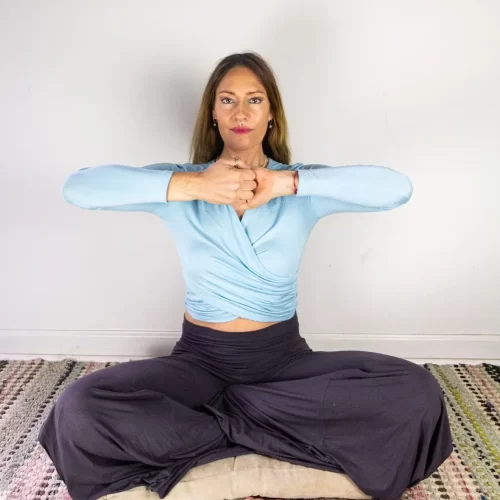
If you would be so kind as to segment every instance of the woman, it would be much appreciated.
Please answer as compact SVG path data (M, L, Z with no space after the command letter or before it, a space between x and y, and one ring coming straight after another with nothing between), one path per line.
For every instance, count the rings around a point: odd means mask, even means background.
M366 351L313 352L299 333L296 284L302 251L317 220L332 213L381 211L395 208L410 200L413 185L405 175L383 166L334 166L291 164L285 115L279 91L270 66L255 53L243 53L226 56L212 73L204 92L191 146L191 164L154 164L139 168L120 165L104 165L84 168L69 175L62 188L63 197L72 204L90 210L146 211L158 215L173 234L180 256L186 288L182 335L170 355L123 363L81 377L63 391L38 436L75 500L92 500L144 484L163 498L191 467L220 459L254 452L312 468L346 473L365 493L384 500L398 500L406 488L429 476L452 452L452 441L442 390L433 376L423 367L399 358Z

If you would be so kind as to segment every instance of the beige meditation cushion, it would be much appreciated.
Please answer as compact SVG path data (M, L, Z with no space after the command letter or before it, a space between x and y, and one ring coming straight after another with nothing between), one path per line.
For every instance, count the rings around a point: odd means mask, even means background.
M270 458L257 454L249 454L236 457L231 457L194 467L179 481L165 498L169 500L231 500L253 496L289 499L294 498L311 499L325 497L329 498L368 499L373 498L365 494L345 474L319 470ZM158 494L149 490L143 485L123 492L104 495L98 500L156 500L160 498Z

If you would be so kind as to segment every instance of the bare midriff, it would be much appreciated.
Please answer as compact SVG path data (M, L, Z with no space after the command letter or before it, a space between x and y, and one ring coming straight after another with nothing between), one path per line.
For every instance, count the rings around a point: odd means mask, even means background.
M185 310L185 316L187 320L194 324L226 332L245 332L259 330L277 323L278 322L260 322L240 317L227 322L217 323L200 321L195 319Z

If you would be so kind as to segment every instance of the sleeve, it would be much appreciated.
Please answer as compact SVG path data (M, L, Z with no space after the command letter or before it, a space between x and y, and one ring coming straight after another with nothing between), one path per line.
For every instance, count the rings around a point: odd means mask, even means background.
M333 167L325 165L308 165L298 164L298 185L297 196L309 196L312 207L318 218L334 213L347 212L362 212L385 211L396 208L406 203L411 198L413 191L413 186L408 176L388 167L368 165L357 165Z
M197 165L180 165L169 163L157 163L140 167L136 167L114 164L86 167L72 173L66 178L60 189L64 200L78 207L91 210L137 211L154 212L168 205L166 198L167 189L174 172L178 172L196 169Z

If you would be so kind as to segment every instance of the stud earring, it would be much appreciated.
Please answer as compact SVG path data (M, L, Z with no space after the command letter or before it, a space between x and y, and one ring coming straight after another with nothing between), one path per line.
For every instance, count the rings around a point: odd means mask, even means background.
M217 123L215 119L213 119L213 127L215 128L217 125Z
M272 124L272 120L270 120L269 123L269 129L272 129L273 125Z

